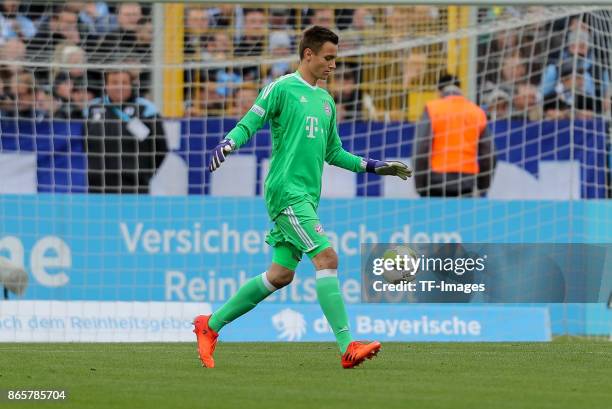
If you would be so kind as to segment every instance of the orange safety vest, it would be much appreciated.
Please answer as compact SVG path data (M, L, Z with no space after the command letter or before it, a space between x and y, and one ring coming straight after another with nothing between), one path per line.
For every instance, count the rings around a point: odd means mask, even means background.
M475 174L479 172L478 153L479 138L487 124L486 115L482 109L464 97L457 95L453 95L428 102L426 106L431 122L433 135L431 158L431 168L434 172L445 173L460 173Z

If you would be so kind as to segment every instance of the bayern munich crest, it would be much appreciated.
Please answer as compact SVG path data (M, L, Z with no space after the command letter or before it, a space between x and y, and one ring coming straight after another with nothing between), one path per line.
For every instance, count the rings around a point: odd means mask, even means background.
M331 109L330 105L326 100L324 103L324 109L327 116L330 116L331 114Z

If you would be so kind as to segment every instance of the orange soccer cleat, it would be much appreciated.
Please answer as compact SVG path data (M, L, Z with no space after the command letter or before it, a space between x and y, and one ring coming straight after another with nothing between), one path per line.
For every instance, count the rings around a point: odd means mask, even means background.
M215 331L210 328L208 324L211 315L199 315L194 319L193 323L195 327L193 331L196 334L198 347L199 356L203 367L214 368L215 365L213 355L216 346L218 335Z
M343 368L348 369L353 368L357 366L367 359L371 359L377 355L381 348L380 342L376 341L369 343L365 343L357 341L353 341L348 346L346 352L342 355L341 362Z

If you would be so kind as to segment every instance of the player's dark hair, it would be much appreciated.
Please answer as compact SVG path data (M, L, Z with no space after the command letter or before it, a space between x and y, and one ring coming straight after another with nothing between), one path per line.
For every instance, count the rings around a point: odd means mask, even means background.
M122 73L124 73L128 75L130 79L130 82L134 80L132 72L126 68L110 68L106 70L105 69L104 76L105 84L108 80L108 77L113 74ZM121 62L119 63L123 63L125 62Z
M51 7L51 18L58 19L60 14L65 12L68 13L77 14L64 2L56 2L58 3L54 3Z
M338 45L339 39L335 33L329 29L321 26L313 26L304 31L302 38L299 45L299 50L300 60L304 59L304 51L309 47L314 53L318 53L322 47L326 42L330 42L335 45Z
M243 10L243 15L245 16L251 13L258 13L265 14L265 10L262 8L247 8Z
M443 73L439 78L438 85L438 90L441 91L448 86L452 86L461 87L460 82L458 78L451 74L447 73Z

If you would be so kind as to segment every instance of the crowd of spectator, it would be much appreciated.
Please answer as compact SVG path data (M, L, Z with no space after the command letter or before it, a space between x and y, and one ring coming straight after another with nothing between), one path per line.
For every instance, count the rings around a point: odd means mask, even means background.
M479 45L478 62L480 104L486 108L491 118L496 119L536 120L579 119L589 119L609 112L611 92L609 67L610 63L607 51L609 40L590 27L598 16L586 15L565 18L546 24L533 24L518 30L500 31L491 38L483 38ZM521 14L516 9L510 8L507 12Z
M188 91L189 114L227 115L228 111L234 112L231 98L242 83L264 84L296 68L289 61L294 54L299 31L310 24L321 25L340 32L340 51L371 44L376 40L380 41L380 29L384 30L384 38L391 43L409 39L432 30L441 16L440 8L428 6L340 9L325 8L303 9L276 8L266 9L244 9L237 6L225 6L218 9L186 8L186 44L190 44L190 57L198 61L223 60L264 56L280 59L273 64L221 68L204 73L189 73L190 84L204 84ZM607 39L594 35L589 15L565 18L541 24L526 25L517 30L501 30L492 35L478 36L477 59L477 73L478 103L486 109L491 119L510 119L528 121L563 119L571 117L586 119L608 112L610 103ZM364 70L357 61L346 59L339 67L328 87L336 99L340 120L382 118L373 113L367 96L372 84L363 82ZM437 79L435 75L430 75L436 55L432 57L427 50L415 49L401 58L399 79L403 90L434 90ZM533 8L507 7L493 18L520 17L526 13L537 13ZM222 100L198 97L206 94L204 88L216 88ZM189 21L207 21L191 31ZM379 58L382 66L386 59L398 59L386 55ZM372 78L382 84L389 78ZM492 17L480 15L481 21ZM401 110L408 111L403 104Z
M144 66L151 61L153 37L152 6L134 2L47 2L4 0L0 2L0 109L2 116L18 115L25 117L74 119L85 118L87 103L104 95L104 70L84 69L82 64ZM315 23L338 31L341 39L340 51L371 44L383 37L391 43L412 38L436 27L447 28L434 22L444 18L444 9L432 6L335 8L289 8L285 7L247 8L236 5L213 6L185 4L183 50L186 63L221 63L208 69L194 68L184 71L184 115L189 116L234 116L244 111L245 100L250 101L253 93L274 79L295 70L295 53L300 31ZM491 119L515 119L530 120L575 118L589 118L610 110L609 76L606 46L594 33L587 18L571 17L547 23L523 26L520 30L502 30L478 38L477 61L478 103L486 109ZM351 120L376 117L370 113L374 108L364 82L364 71L358 60L340 60L336 74L327 86L337 101L339 120ZM432 58L427 50L416 49L399 57L398 86L404 90L434 90L437 78L432 74ZM132 69L134 97L151 98L151 74L150 70ZM480 21L500 17L496 12L519 16L530 8L487 8L488 14L479 14ZM260 64L260 58L275 62ZM245 59L254 63L240 63Z
M151 62L153 37L152 8L150 4L130 2L125 3L68 1L58 2L3 0L0 4L0 79L2 87L0 111L4 117L14 114L45 118L84 118L88 101L104 95L104 70L78 68L85 64L103 67L107 64L141 66ZM270 64L224 64L222 68L186 70L184 74L185 116L226 115L242 112L240 94L253 92L277 77L293 71L296 65L294 59L299 34L306 26L318 24L341 32L341 50L372 43L374 36L388 36L396 41L408 38L415 33L414 28L437 18L437 7L379 8L360 7L353 9L272 7L266 8L247 8L236 5L209 6L186 4L184 8L184 34L183 49L186 62L227 62L242 58L249 59L265 57L279 60ZM339 111L348 115L339 119L358 118L361 110L360 67L349 63L340 76L342 84L330 85L341 107ZM132 73L136 95L151 98L151 73L147 70L136 70ZM33 103L17 103L15 83L22 80L32 88Z
M270 64L255 64L239 63L234 67L225 66L204 71L192 70L185 72L187 115L226 115L230 112L235 112L235 94L242 88L242 84L249 84L260 87L280 76L293 71L296 67L295 55L300 32L309 25L320 25L334 30L340 34L340 52L366 45L378 44L382 41L403 41L420 34L431 32L439 15L438 8L429 6L391 7L361 7L346 9L325 7L309 8L243 8L239 6L228 5L215 8L204 8L200 6L187 7L185 11L185 39L187 59L198 62L251 60L263 57L277 61ZM336 74L327 85L336 98L339 120L349 120L367 117L376 119L376 115L362 115L363 97L362 67L357 62L346 58L339 67ZM213 83L222 101L207 92Z
M91 192L114 192L147 193L150 181L168 153L161 116L152 100L153 12L151 4L132 2L34 1L0 0L0 117L40 121L45 119L83 121L88 164L88 185ZM296 69L296 50L302 30L313 24L336 30L340 37L340 53L362 46L397 44L423 35L446 33L450 27L447 8L432 6L331 8L287 7L248 8L237 5L200 5L186 2L182 10L184 23L178 33L186 66L183 72L183 115L190 117L241 117L251 108L262 86ZM609 15L590 14L521 25L519 29L500 30L476 37L476 104L483 108L489 122L508 119L526 121L593 118L610 112L609 34L601 27L610 27ZM441 44L367 54L360 58L339 58L334 76L324 85L336 100L338 121L408 119L410 93L424 101L432 99L439 80L450 62L449 50ZM478 16L479 24L491 19L518 18L534 12L533 7L489 8ZM454 189L452 195L474 194L475 184ZM488 184L479 179L477 190L487 190ZM442 169L445 180L457 170ZM452 98L464 97L458 88ZM166 36L173 29L165 27Z
M60 2L47 2L4 0L0 2L0 111L2 117L69 119L85 119L88 105L94 98L104 96L104 64L146 63L150 61L152 50L152 37L151 9L135 2L117 3L72 1ZM134 89L138 95L147 93L150 88L150 72L138 72L134 77ZM87 63L98 64L100 69L84 69Z

